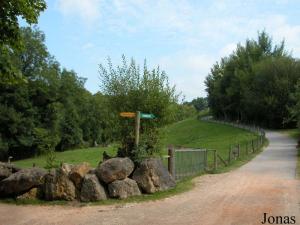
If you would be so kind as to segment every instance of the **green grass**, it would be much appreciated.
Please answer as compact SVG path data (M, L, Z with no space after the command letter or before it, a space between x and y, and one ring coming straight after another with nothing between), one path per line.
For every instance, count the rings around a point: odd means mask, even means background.
M238 143L244 143L256 137L256 135L247 131L229 126L197 120L196 118L191 118L168 126L164 129L165 133L165 137L163 140L163 145L167 147L170 143L175 146L180 146L198 148L217 149L219 154L225 159L228 157L228 150L231 145ZM56 163L58 164L62 162L66 163L77 164L83 162L89 162L94 168L101 161L103 152L105 151L110 155L114 156L118 150L116 144L109 147L100 147L70 150L62 152L56 152ZM46 167L46 156L40 156L13 162L20 167L32 167L33 163L39 167Z
M113 145L109 147L102 147L86 148L82 149L70 150L62 152L56 152L56 163L61 163L61 162L74 164L78 164L82 162L88 162L95 168L102 159L102 155L105 150L109 155L115 156L117 150L116 146ZM29 168L27 167L32 167L32 166L34 162L36 166L41 167L45 167L46 165L46 156L42 155L44 156L35 157L27 159L16 161L15 160L14 164L20 167Z
M285 130L281 132L284 133L297 140L299 140L300 138L300 133L299 129L287 129L289 130ZM300 180L300 147L298 147L298 153L297 168L297 176Z
M194 118L192 118L170 125L165 128L165 135L166 137L163 142L165 146L171 144L175 146L182 146L186 147L197 148L216 149L221 156L225 158L228 156L228 150L230 146L239 143L244 143L248 142L252 139L257 138L257 135L242 129L236 128L229 126L205 121L201 121Z

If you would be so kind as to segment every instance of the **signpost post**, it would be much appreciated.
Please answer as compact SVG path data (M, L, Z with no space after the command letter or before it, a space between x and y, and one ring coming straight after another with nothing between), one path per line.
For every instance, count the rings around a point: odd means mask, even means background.
M139 140L140 123L140 117L141 119L140 115L141 115L140 111L138 111L136 112L135 123L135 144L136 148L138 148Z
M140 111L135 112L137 113L131 112L121 112L120 115L122 117L131 118L135 118L135 146L138 147L139 143L140 123L140 119L152 119L156 118L154 114L141 113Z

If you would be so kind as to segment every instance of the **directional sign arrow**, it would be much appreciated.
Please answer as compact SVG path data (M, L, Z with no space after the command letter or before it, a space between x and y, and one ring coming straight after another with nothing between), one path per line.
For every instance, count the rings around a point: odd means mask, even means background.
M141 113L140 116L141 118L146 119L153 119L156 117L154 116L156 115L152 114Z
M136 115L136 113L132 112L121 112L120 115L122 117L134 118Z

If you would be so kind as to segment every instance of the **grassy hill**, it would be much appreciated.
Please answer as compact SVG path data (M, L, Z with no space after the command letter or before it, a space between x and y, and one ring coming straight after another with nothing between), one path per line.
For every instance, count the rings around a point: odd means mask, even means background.
M211 123L191 118L168 126L164 128L165 134L163 140L164 146L171 144L175 146L181 146L199 148L217 149L220 154L226 156L230 145L240 142L245 142L254 138L255 134L240 129L220 124ZM116 144L109 147L98 147L65 151L65 152L56 152L57 163L64 162L76 164L84 161L88 162L95 167L102 158L103 151L107 152L111 155L115 155L117 150ZM44 167L46 164L45 156L37 157L13 162L20 167L31 167L34 163L40 167Z
M222 151L229 148L233 144L240 142L248 141L256 137L256 135L247 131L229 126L221 124L212 123L204 121L200 121L195 119L188 119L168 126L165 130L165 134L166 136L164 142L165 145L170 144L181 146L197 148L203 148L216 149Z

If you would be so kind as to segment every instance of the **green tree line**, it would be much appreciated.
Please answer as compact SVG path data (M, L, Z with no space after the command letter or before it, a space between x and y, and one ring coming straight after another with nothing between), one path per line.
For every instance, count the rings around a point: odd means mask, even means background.
M107 71L101 64L100 71L102 78L102 91L95 94L90 93L84 86L86 79L78 76L74 71L62 68L52 55L48 52L45 42L45 35L38 28L20 28L20 40L22 40L22 48L15 48L10 50L5 54L0 54L0 63L5 67L1 72L0 93L0 156L3 160L9 155L15 158L22 158L41 154L53 150L62 151L69 149L98 145L104 145L116 141L121 141L128 138L128 134L132 135L133 129L123 124L133 122L120 120L119 113L123 111L142 111L154 113L159 118L152 122L143 123L142 132L152 134L152 142L158 143L159 136L153 130L166 124L180 120L195 113L195 109L178 103L174 87L169 87L166 74L158 69L150 71L144 66L143 76L138 73L138 66L133 59L128 66L124 56L123 65L114 68L109 61ZM7 80L5 69L9 70L13 68L21 75ZM6 62L10 62L8 69ZM143 132L148 128L149 132Z
M299 86L296 85L300 77L300 61L292 57L290 53L285 48L284 42L273 45L271 37L264 31L258 34L257 40L246 40L244 45L238 44L236 49L233 53L214 64L209 75L206 77L206 82L208 97L208 103L210 110L214 117L227 120L240 121L246 123L252 123L266 127L275 128L281 128L294 126L297 117L299 120L299 107L295 108L300 101L299 94Z
M0 61L2 62L9 61L11 66L22 75L22 79L11 82L4 80L0 83L0 147L2 158L11 155L16 158L29 156L35 154L39 154L51 149L62 150L84 146L92 146L95 142L102 143L107 143L112 141L113 128L111 116L108 111L106 98L100 93L93 95L84 88L85 79L80 77L73 71L62 69L58 62L49 53L44 43L45 37L43 33L36 28L32 29L28 27L20 29L20 36L22 40L23 48L17 48L7 54L1 54ZM1 77L6 75L2 72Z

